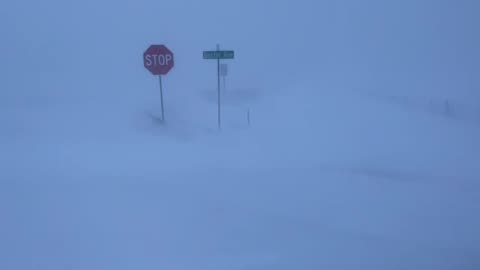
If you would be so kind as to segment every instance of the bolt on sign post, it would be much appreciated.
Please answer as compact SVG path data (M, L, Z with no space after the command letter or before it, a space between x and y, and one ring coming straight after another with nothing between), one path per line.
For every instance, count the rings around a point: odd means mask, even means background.
M220 83L221 71L220 60L223 59L234 59L234 51L221 51L220 49L220 45L217 44L217 50L215 51L204 51L203 54L203 59L216 59L217 61L217 79L218 101L218 127L220 130L221 126L221 98Z
M166 46L162 45L152 45L143 53L144 67L148 70L154 75L158 75L159 77L160 90L161 108L161 120L163 121L165 120L164 113L163 92L162 79L162 75L166 75L174 66L174 55Z

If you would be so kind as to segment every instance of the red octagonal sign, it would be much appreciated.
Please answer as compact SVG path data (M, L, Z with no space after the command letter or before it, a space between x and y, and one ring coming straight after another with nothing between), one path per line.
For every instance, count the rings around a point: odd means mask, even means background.
M144 53L143 57L144 63L145 68L149 70L152 74L157 75L164 75L168 73L172 69L174 65L174 58L173 54L166 46L162 45L151 45Z

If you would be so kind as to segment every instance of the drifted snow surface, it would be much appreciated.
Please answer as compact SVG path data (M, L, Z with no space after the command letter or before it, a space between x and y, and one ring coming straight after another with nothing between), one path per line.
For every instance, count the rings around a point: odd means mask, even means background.
M480 75L479 0L423 0L383 1L379 0L171 1L26 0L0 2L0 270L369 270L480 270ZM155 118L159 113L158 79L144 70L141 56L150 44L164 44L175 53L175 67L164 79L166 123L161 125ZM202 51L214 49L217 42L224 49L235 50L235 59L229 61L227 88L222 95L223 129L218 132L216 124L216 62L202 60ZM251 123L246 123L249 110Z
M131 99L122 103L86 102L64 102L49 106L26 104L20 99L4 106L2 117L2 148L0 178L0 269L302 269L478 269L480 265L480 217L479 125L473 122L414 109L350 91L313 89L282 91L273 96L269 91L239 89L224 93L224 128L220 133L216 128L214 93L198 91L198 95L177 100L176 107L167 110L167 122L161 125L150 116L158 114L155 102L140 104ZM246 113L250 107L252 124L247 125Z

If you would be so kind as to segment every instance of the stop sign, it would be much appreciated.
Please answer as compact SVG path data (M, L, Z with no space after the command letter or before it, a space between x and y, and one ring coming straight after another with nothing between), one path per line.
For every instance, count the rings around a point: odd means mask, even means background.
M173 54L166 46L162 45L151 45L144 53L143 57L144 63L145 68L149 70L152 74L157 75L164 75L168 73L172 69L174 65L174 58Z

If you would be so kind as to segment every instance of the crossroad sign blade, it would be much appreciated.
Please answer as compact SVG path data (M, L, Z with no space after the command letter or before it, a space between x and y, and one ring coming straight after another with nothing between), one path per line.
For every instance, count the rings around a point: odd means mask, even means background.
M204 51L203 54L203 59L234 59L234 51Z

